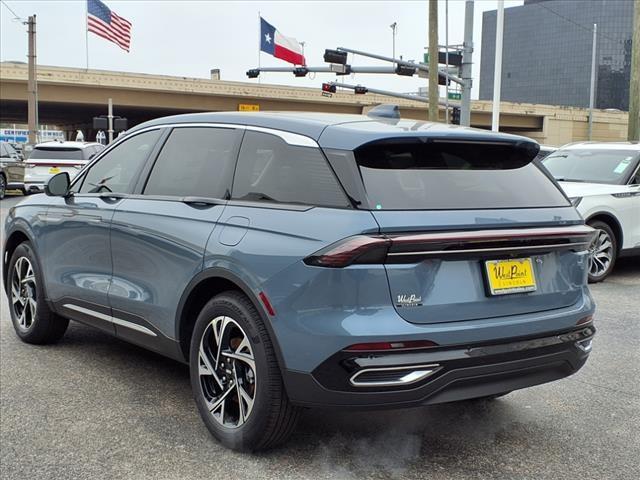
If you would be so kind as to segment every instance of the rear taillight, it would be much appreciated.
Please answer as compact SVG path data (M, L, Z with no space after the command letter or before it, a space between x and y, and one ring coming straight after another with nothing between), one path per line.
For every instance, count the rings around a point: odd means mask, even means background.
M347 238L331 245L306 258L305 263L309 265L336 268L346 267L346 266L357 263L364 263L368 264L377 263L383 263L391 243L390 239L378 236L366 236L362 235Z
M396 234L391 236L379 235L358 235L341 240L307 257L304 262L309 265L333 268L346 267L353 264L414 263L430 258L492 258L498 255L515 256L545 253L564 250L583 251L587 249L592 240L595 230L588 226L577 225L559 227L541 228L503 229L441 232Z

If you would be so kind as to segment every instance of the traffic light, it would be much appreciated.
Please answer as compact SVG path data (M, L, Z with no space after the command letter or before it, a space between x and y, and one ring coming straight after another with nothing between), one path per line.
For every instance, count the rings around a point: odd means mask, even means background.
M416 72L416 68L404 65L397 64L395 71L396 75L405 76L413 76Z
M322 91L328 93L336 93L337 89L336 85L335 84L327 83L323 83L322 86Z
M460 107L452 107L451 123L455 125L460 125Z
M295 67L293 71L295 77L305 77L308 73L308 69L304 67Z
M354 88L354 93L357 94L365 94L369 91L368 90L366 87L359 85Z
M260 70L258 69L251 69L247 71L246 74L248 78L257 78L260 74Z
M336 50L326 49L324 55L324 62L329 63L340 64L345 65L347 62L347 52Z

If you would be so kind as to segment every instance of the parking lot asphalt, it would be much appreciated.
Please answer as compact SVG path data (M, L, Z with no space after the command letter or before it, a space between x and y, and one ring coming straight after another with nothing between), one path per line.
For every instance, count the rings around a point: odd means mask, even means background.
M3 289L0 302L0 477L8 479L223 479L576 479L640 479L640 259L623 259L608 280L591 288L598 305L594 350L586 366L575 375L564 380L512 393L493 402L448 404L405 410L349 413L325 410L306 410L296 431L286 446L256 455L240 454L224 449L209 435L192 401L187 367L74 322L61 342L52 346L33 346L22 343L14 334ZM21 197L8 197L0 202L2 224L8 211Z

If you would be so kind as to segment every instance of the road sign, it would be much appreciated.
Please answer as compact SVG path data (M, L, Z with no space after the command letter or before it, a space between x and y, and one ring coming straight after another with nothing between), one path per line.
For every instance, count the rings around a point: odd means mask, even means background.
M260 111L260 108L258 104L238 104L238 111L244 111L255 112Z
M455 92L449 92L448 94L448 98L451 100L461 100L462 96L461 97L461 93Z

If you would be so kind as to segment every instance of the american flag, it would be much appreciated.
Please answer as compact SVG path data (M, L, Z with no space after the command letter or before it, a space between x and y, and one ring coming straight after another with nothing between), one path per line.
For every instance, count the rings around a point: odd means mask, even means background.
M117 15L99 0L87 0L87 25L88 31L96 34L116 44L121 48L129 52L131 36L131 28L132 24L127 20Z

